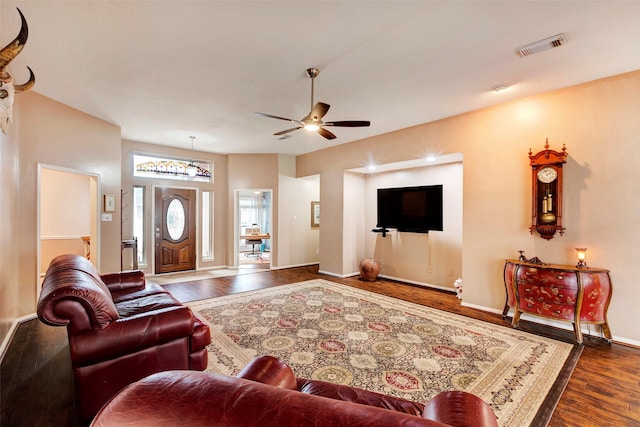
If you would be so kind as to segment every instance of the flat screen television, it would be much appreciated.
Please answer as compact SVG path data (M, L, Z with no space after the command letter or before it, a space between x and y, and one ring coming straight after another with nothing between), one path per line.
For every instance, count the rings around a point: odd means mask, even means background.
M377 189L377 226L383 230L388 229L395 229L406 232L427 233L431 230L443 231L443 185L437 185L427 186Z

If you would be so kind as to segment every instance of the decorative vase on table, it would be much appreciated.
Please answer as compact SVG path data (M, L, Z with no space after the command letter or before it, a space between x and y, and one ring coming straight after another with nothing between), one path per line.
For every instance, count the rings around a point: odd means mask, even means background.
M361 278L366 281L374 281L377 279L380 269L380 263L376 260L372 258L365 258L360 262L359 267Z

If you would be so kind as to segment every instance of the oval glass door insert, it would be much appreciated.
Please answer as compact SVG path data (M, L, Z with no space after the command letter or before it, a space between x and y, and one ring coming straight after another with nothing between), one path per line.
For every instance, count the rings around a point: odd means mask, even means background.
M167 210L166 219L166 225L169 235L171 239L176 240L180 238L183 234L185 226L185 212L183 204L177 199L173 199L170 203Z

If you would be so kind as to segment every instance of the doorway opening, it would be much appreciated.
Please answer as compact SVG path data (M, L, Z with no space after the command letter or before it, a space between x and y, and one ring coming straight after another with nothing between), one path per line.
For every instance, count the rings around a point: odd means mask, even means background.
M271 268L272 252L272 190L256 190L237 190L236 198L237 225L236 229L237 237L236 266L240 269L267 270Z
M99 176L70 169L47 165L38 165L38 238L37 249L38 275L38 284L46 271L51 260L60 254L76 254L87 257L99 270ZM40 285L35 295L39 297Z

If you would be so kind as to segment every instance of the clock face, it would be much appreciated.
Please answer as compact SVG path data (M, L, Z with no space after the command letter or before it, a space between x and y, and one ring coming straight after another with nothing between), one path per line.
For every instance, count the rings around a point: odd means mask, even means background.
M545 167L541 169L540 169L537 174L538 180L543 183L550 183L556 180L557 178L557 171L552 167Z

